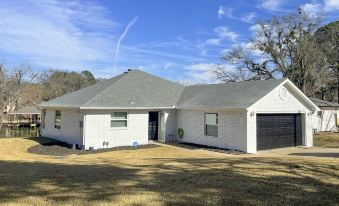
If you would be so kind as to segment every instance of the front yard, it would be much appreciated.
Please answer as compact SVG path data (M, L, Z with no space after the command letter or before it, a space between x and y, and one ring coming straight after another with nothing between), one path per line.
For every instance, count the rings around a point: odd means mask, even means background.
M0 204L11 205L144 205L186 205L190 204L199 205L335 205L339 203L339 160L329 155L322 156L316 155L320 149L308 149L296 148L296 152L289 154L277 152L264 152L253 155L241 154L226 154L194 148L186 148L164 145L160 145L133 150L122 150L110 151L103 153L80 155L73 154L65 157L34 154L27 150L40 143L29 139L13 138L0 139ZM339 149L331 149L331 153L339 153ZM304 153L312 154L303 156Z

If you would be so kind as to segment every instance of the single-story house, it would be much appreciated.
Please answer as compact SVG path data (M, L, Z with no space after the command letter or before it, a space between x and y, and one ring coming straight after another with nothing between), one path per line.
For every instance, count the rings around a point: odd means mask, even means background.
M316 105L299 90L290 80L286 79L232 83L186 86L166 80L138 70L130 70L122 74L96 84L43 103L38 106L42 109L42 121L41 134L44 136L79 145L87 150L121 146L131 146L136 143L141 144L148 144L149 140L157 140L163 142L175 140L184 142L242 151L249 153L254 153L260 150L301 145L308 146L313 146L312 119L312 114L319 109Z
M320 109L317 113L313 115L313 128L314 132L334 131L338 131L337 124L338 126L338 120L339 104L337 103L327 101L314 98L309 98L313 103L317 105Z

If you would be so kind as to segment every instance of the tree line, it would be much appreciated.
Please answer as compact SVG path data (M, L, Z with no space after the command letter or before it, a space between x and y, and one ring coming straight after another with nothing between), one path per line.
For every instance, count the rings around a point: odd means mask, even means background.
M259 21L253 29L254 34L247 44L243 44L235 46L228 50L222 57L223 61L228 64L218 66L213 70L217 78L225 82L229 82L261 80L280 78L289 78L300 89L308 96L315 97L320 99L332 101L336 99L339 102L339 21L333 22L324 26L321 26L324 17L319 15L310 15L301 9L283 16L273 16L271 19ZM224 65L235 65L235 69Z
M97 81L91 72L87 70L81 72L54 70L52 69L47 71L39 72L34 71L29 64L22 64L18 66L10 67L0 63L0 129L1 127L2 117L3 113L10 112L23 106L35 106L44 101L52 99L93 84Z

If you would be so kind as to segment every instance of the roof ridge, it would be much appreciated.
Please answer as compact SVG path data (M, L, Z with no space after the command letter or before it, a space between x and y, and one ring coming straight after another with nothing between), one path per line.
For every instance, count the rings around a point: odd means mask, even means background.
M180 93L180 95L179 95L177 100L174 106L177 107L178 107L178 106L183 95L185 90L185 89L188 87L183 85L183 87Z
M123 76L122 77L116 81L111 84L107 87L99 92L99 93L95 95L89 100L83 104L81 105L83 106L90 102L99 95L101 94L113 85L115 84L126 77L129 73L130 72L121 74L119 74ZM112 79L119 76L118 74L117 76L110 78Z
M185 86L186 87L191 87L206 86L210 86L227 85L237 84L252 83L262 82L273 81L280 81L282 82L289 78L282 78L280 79L275 79L259 80L244 81L234 82L229 82L215 83L205 84L201 84Z
M155 78L160 79L169 83L171 83L179 86L186 87L186 86L176 82L160 77L146 72L138 69L134 69L136 70L131 70L131 72L139 72L143 74L145 74L149 76L151 76Z

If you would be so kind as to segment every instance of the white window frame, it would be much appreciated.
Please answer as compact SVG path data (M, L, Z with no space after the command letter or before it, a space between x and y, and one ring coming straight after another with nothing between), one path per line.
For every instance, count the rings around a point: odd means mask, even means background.
M115 111L117 112L112 112L110 116L110 118L109 125L111 129L127 129L129 125L128 120L129 122L128 118L129 116L128 112L124 111ZM113 121L126 121L126 126L124 127L112 127L111 122ZM113 115L114 117L114 113L126 113L126 118L124 119L118 118L114 118Z
M62 118L62 114L61 110L55 110L54 126L55 129L61 129ZM60 112L60 121L57 120L57 112Z
M217 112L205 112L204 115L204 136L207 137L214 137L214 138L219 136L219 116ZM207 131L206 124L207 126L206 121L206 115L208 115L209 114L215 114L216 116L217 133L217 136L212 136L207 134Z

